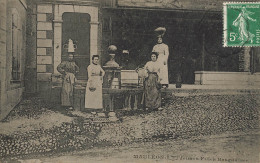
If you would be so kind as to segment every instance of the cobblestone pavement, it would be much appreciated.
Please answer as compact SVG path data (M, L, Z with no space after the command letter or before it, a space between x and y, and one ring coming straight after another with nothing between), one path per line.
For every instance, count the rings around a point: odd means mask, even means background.
M162 111L145 112L141 111L122 111L117 113L121 121L114 123L94 123L89 114L78 112L69 112L58 108L35 97L23 100L0 125L0 156L2 161L6 160L13 161L21 159L31 158L36 156L47 157L61 153L76 151L82 151L93 148L122 147L134 144L166 141L183 140L183 142L192 137L207 135L217 135L229 131L238 132L236 131L244 132L253 129L259 129L259 107L260 95L254 94L196 96L176 97L170 94L164 96L163 104L165 109Z
M196 136L185 139L179 139L162 141L135 143L120 147L115 147L95 148L87 150L64 153L49 157L33 158L29 159L19 160L21 163L32 162L46 163L61 162L71 162L69 163L78 162L76 163L95 162L127 162L131 163L138 162L142 163L159 162L190 163L221 163L219 162L228 163L232 162L237 163L259 163L260 134L259 130L252 129L247 131L227 132L216 135Z

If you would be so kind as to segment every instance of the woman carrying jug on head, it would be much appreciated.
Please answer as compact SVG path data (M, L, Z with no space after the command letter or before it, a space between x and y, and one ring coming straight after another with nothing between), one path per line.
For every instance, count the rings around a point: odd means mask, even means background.
M157 52L159 55L157 60L161 66L160 65L160 69L161 79L162 77L161 83L164 88L167 87L168 87L169 83L168 76L168 64L169 50L168 45L164 44L163 41L163 37L166 30L165 28L160 27L155 30L156 32L160 32L162 33L157 36L157 43L153 48L152 52Z

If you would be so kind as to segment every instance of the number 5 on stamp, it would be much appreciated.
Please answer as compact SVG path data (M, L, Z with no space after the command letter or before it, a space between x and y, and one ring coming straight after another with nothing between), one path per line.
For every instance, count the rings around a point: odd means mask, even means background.
M228 3L223 3L223 23L224 27L223 32L224 32L223 37L223 43L224 47L232 47L253 46L260 46L260 2L226 2Z

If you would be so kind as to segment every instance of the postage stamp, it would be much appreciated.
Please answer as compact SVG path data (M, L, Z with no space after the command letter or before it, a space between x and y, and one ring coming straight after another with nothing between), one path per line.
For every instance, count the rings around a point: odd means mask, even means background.
M223 3L223 16L224 20L223 24L224 26L223 33L224 31L223 38L223 43L224 47L233 47L240 46L238 47L247 46L260 46L260 2L226 2L228 3Z

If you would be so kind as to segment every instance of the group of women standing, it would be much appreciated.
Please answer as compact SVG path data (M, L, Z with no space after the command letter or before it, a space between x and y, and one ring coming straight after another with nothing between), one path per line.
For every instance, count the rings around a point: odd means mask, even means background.
M162 42L162 38L159 35L157 45L154 46L151 55L151 61L149 61L145 64L144 68L147 73L147 77L144 80L143 103L146 109L161 109L161 87L168 87L169 82L168 81L168 67L167 63L169 54L168 46ZM103 109L102 89L103 77L105 74L105 72L98 63L99 63L99 55L92 55L92 64L88 66L87 71L88 69L88 80L86 89L85 102L85 108L98 109Z
M159 90L163 87L168 87L169 82L168 79L168 65L167 65L169 53L168 46L162 42L162 36L159 35L157 45L154 46L151 55L151 61L148 61L144 67L148 74L148 76L144 81L144 104L146 108L146 109L150 109L154 110L155 109L162 110L161 105L161 90Z

